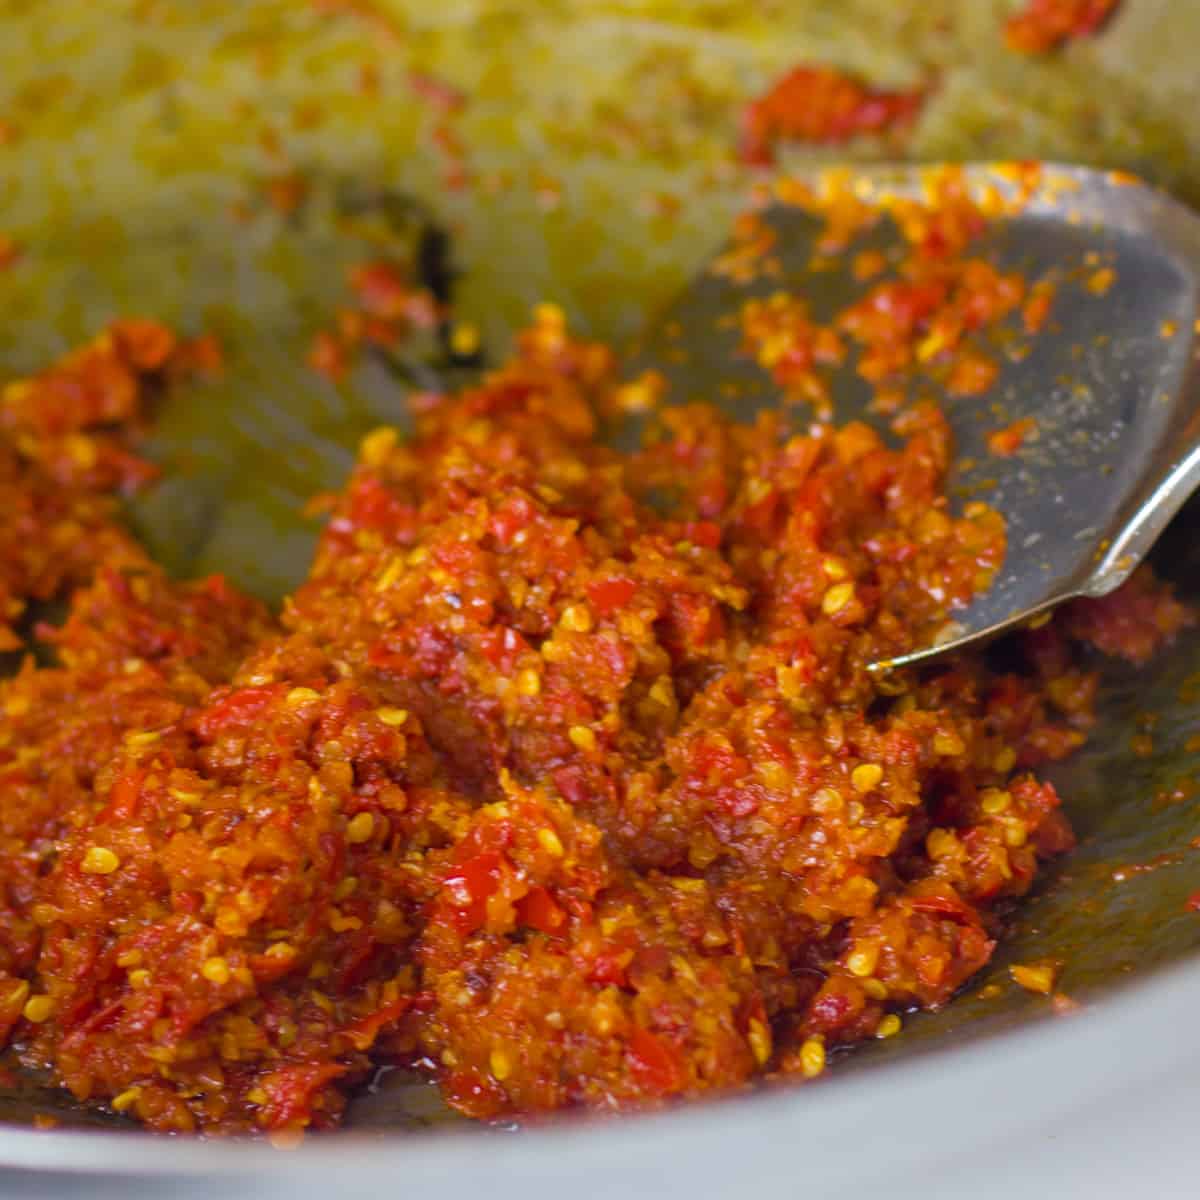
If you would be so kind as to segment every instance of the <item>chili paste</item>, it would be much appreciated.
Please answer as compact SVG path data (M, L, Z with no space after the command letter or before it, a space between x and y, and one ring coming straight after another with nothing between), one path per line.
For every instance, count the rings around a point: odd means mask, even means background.
M126 322L50 371L4 392L0 577L10 646L26 601L69 592L66 621L41 631L54 663L28 662L0 687L0 1029L21 1059L73 1093L165 1131L290 1131L331 1126L373 1062L402 1062L429 1073L454 1108L477 1119L575 1108L624 1109L745 1087L761 1077L818 1077L832 1051L897 1031L904 1010L943 1005L993 954L1004 905L1029 890L1042 861L1073 845L1056 790L1036 772L1081 745L1092 721L1098 677L1074 649L1081 639L1140 661L1190 617L1146 571L1115 597L1074 605L1051 623L1012 638L1004 662L976 653L890 676L867 670L914 647L989 580L1004 554L1004 520L980 502L954 512L944 493L952 442L944 415L929 402L903 412L895 446L864 424L797 423L780 411L739 425L704 404L664 407L654 380L628 385L610 348L572 336L559 309L541 306L508 362L458 394L416 397L411 438L385 427L369 435L322 536L310 574L275 616L220 578L171 581L119 524L109 493L145 475L129 441L158 382L190 356L165 328ZM1024 294L1004 279L971 266L875 288L843 328L884 375L931 331L913 311L915 288L940 313L1013 308ZM785 388L842 346L816 334L803 308L779 302L745 314L746 339L772 370ZM656 408L657 438L633 454L609 447L603 422L633 401Z

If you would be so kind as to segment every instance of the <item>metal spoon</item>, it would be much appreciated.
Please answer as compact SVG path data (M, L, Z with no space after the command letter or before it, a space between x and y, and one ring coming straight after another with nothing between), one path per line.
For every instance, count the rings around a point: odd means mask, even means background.
M1126 579L1200 480L1200 384L1196 333L1200 307L1200 218L1168 196L1129 176L1077 167L1045 166L1017 209L995 218L972 253L1031 276L1051 271L1060 281L1049 324L1037 338L1025 339L1027 354L1000 355L1002 373L986 395L970 398L939 397L952 425L960 458L949 479L949 495L984 499L1004 515L1008 534L1007 558L988 590L952 615L937 641L878 667L907 665L967 646L1036 617L1070 598L1105 595ZM815 244L824 223L794 205L774 204L761 215L774 232L778 273L741 282L709 268L699 276L642 341L637 361L663 371L675 401L714 397L741 419L779 402L779 388L742 348L736 314L747 299L786 289L806 296L816 317L827 316L865 290L852 274L852 253L822 257ZM923 196L933 167L853 168L853 192L862 199ZM852 360L829 373L835 420L862 419L884 430L888 420L867 410L872 392L857 375ZM963 167L972 196L1009 196L1029 184L1029 171L1013 163ZM989 453L987 434L1025 416L1035 419L1037 435L1009 458ZM871 244L886 251L901 241L890 221L874 230ZM1112 270L1110 288L1096 287L1096 272Z

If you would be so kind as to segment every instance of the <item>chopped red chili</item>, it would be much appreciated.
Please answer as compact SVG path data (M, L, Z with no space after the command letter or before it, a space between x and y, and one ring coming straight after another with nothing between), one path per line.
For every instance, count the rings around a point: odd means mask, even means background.
M410 331L434 329L439 318L438 304L427 289L413 285L396 264L381 259L357 265L349 271L349 283L357 302L357 307L338 310L336 327L318 331L311 344L307 359L308 365L334 382L342 382L364 343L390 348L400 342Z
M1103 27L1116 11L1119 0L1027 0L1025 7L1008 19L1005 28L1005 39L1011 49L1028 54L1045 54L1074 39L1095 34Z
M1030 436L1035 433L1037 428L1036 422L1032 417L1018 418L1007 426L988 435L987 442L990 453L1003 457L1010 457L1018 452Z
M776 144L788 141L833 144L847 141L855 137L913 123L925 99L925 89L891 90L873 88L850 73L825 65L801 65L791 70L743 110L740 152L743 161L760 166L774 162Z
M897 1010L944 1004L994 953L998 910L1031 888L1042 861L1073 844L1056 790L1033 772L1081 745L1092 722L1098 678L1075 642L1142 660L1193 618L1146 570L1112 598L1080 602L1040 629L1015 635L1005 661L968 652L941 668L879 678L868 665L906 653L988 582L1004 556L1004 520L978 501L956 513L944 492L953 449L945 416L929 402L900 414L894 446L869 427L767 413L742 426L704 405L654 406L658 436L634 455L607 447L598 432L628 393L612 350L571 336L561 311L543 305L509 362L457 395L416 398L412 439L376 430L332 511L309 575L276 619L221 579L172 582L116 524L104 490L126 484L145 395L180 352L169 332L128 321L44 374L6 388L0 412L0 492L11 515L0 548L6 620L29 598L70 593L66 623L42 632L55 657L0 684L0 1029L23 1060L90 1103L107 1103L158 1130L290 1132L335 1124L351 1089L377 1061L412 1063L433 1075L451 1104L475 1118L572 1108L633 1108L746 1085L767 1073L813 1079L836 1049L899 1029ZM898 209L911 259L821 334L802 309L771 301L745 318L748 348L794 383L854 342L872 382L968 361L972 338L1028 299L1024 283L964 254L981 220L948 178L939 207ZM411 320L404 282L370 267L355 276L363 320Z

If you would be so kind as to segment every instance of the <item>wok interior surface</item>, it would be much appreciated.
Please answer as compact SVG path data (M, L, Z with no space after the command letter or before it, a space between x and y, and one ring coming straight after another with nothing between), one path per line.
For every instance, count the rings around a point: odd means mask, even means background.
M119 313L141 313L219 335L229 356L224 378L195 388L160 414L149 452L166 466L166 480L135 503L133 519L157 556L179 573L218 570L273 600L303 574L317 529L299 510L309 494L341 483L361 433L401 415L404 389L426 363L366 361L339 391L303 365L307 341L343 299L343 268L373 254L413 255L432 238L451 246L457 310L480 326L494 360L535 300L562 301L581 332L619 338L633 334L683 283L724 234L753 181L728 154L739 104L796 61L832 59L889 81L937 70L940 86L901 152L916 158L1044 157L1132 168L1194 200L1200 196L1200 141L1175 118L1196 90L1193 51L1200 49L1200 9L1147 0L1128 6L1105 36L1044 63L1009 56L996 35L1003 4L941 0L912 7L883 0L848 0L834 13L820 0L757 6L580 0L547 6L488 0L382 2L395 36L365 30L358 17L279 0L195 0L191 4L0 0L0 112L18 132L0 151L0 225L25 247L19 264L0 274L0 377L34 368ZM1200 834L1200 781L1187 740L1200 730L1200 631L1142 670L1106 665L1101 720L1085 750L1051 773L1081 840L1077 851L1049 866L987 970L947 1010L907 1020L904 1034L855 1052L834 1075L1051 1017L1051 1003L1012 984L1009 964L1050 958L1063 964L1058 989L1084 1005L1101 1004L1107 988L1183 959L1200 947L1200 916L1184 907L1197 885L1192 840ZM452 79L470 98L459 121L475 182L448 190L425 109L406 82L416 69ZM348 1126L391 1133L444 1119L432 1090L391 1073L352 1106ZM1161 542L1154 560L1186 597L1200 600L1199 502L1191 503ZM107 1121L19 1077L0 1091L0 1118L24 1125L37 1113L88 1125ZM283 214L263 199L272 181L296 173L306 181L304 202ZM896 146L872 142L839 149L836 156L896 157ZM357 85L368 63L379 75L378 95Z

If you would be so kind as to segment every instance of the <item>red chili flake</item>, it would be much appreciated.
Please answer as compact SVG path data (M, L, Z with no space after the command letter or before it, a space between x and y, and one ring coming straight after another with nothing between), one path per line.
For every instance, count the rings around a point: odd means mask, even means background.
M628 1053L632 1069L647 1089L663 1096L677 1091L683 1086L685 1079L683 1065L676 1051L661 1038L640 1027L636 1027L629 1038Z
M688 522L684 529L688 540L697 545L710 549L716 549L720 546L722 533L720 526L714 522L701 520Z
M964 901L948 887L929 886L924 892L913 897L910 903L915 911L931 914L961 923L970 923L978 920L978 915L975 909Z
M143 781L145 777L145 771L136 767L125 771L116 779L109 793L109 803L103 814L103 819L109 821L129 820L136 811Z
M413 996L402 996L393 1001L384 1005L374 1012L350 1025L345 1031L356 1047L361 1050L369 1049L384 1026L394 1023L407 1012L412 1005Z
M953 364L946 384L948 393L954 396L977 396L989 390L999 375L999 366L995 361L980 352L972 350L965 350L958 355Z
M590 982L601 985L612 985L624 988L628 981L626 967L632 955L630 951L623 951L609 949L596 954L587 977Z
M499 889L503 859L495 851L485 851L452 868L444 877L442 894L453 912L452 922L461 934L467 934L486 924L488 900Z
M621 577L591 583L587 589L589 598L596 609L601 616L608 616L629 602L636 592L636 584L632 581Z
M1095 34L1106 24L1116 10L1119 0L1029 0L1023 10L1009 18L1005 26L1005 39L1009 49L1028 54L1045 54L1074 39Z
M185 341L179 345L172 363L185 371L214 375L220 373L224 366L224 354L219 340L213 334L205 334Z
M315 335L307 357L307 363L314 370L326 376L334 382L340 382L345 376L349 368L344 346L335 335L327 331L320 331Z
M848 1026L861 1014L865 1005L865 999L861 989L856 983L838 976L828 978L814 999L809 1010L807 1025L816 1033L834 1034Z
M485 1119L503 1111L505 1095L502 1086L487 1073L472 1068L449 1071L441 1081L443 1093L454 1108L468 1116L478 1119Z
M465 94L443 79L427 73L413 70L409 72L407 78L408 86L413 93L430 104L439 111L448 114L459 112L465 105Z
M1041 332L1049 316L1056 291L1055 285L1045 281L1040 281L1031 287L1029 297L1022 311L1022 320L1026 332L1032 335Z
M22 253L17 243L10 235L0 234L0 271L5 270L15 264Z
M427 289L410 285L398 265L382 260L361 263L350 270L348 282L358 301L359 308L342 308L337 311L335 329L317 333L309 353L308 362L311 367L336 381L344 377L353 353L365 342L384 347L394 347L410 330L435 328L439 318L438 303Z
M517 534L527 527L534 515L534 505L525 495L515 495L503 502L503 506L493 513L488 524L489 530L501 546L511 546Z
M1184 904L1184 910L1191 912L1200 912L1200 889L1189 895Z
M268 202L276 211L286 216L297 211L307 196L308 186L303 177L294 172L265 181L265 191Z
M1067 852L1075 847L1077 839L1066 817L1060 812L1054 811L1042 816L1034 834L1033 842L1039 854L1044 857L1051 857Z
M149 371L162 367L175 350L177 342L174 332L166 326L158 322L139 318L127 318L114 322L110 327L110 332L116 338L126 357L138 370Z
M266 1097L261 1106L262 1123L266 1128L277 1129L307 1118L312 1097L329 1083L347 1072L348 1067L335 1063L314 1063L282 1067L264 1076L259 1084Z
M769 165L774 162L774 148L780 140L827 144L843 143L860 134L880 132L888 128L912 123L925 100L925 89L885 90L872 88L856 77L839 69L817 65L800 65L776 82L765 95L750 103L743 112L740 157L746 164Z
M284 685L270 684L262 686L251 686L229 690L222 696L218 694L196 720L196 730L204 740L212 740L225 731L249 724L261 716L265 709L276 703L287 689Z
M1022 447L1026 440L1037 428L1035 418L1025 417L1014 421L1008 426L989 434L987 440L988 449L993 454L1003 457L1011 457Z
M521 923L552 936L561 931L566 923L567 917L565 912L555 901L547 889L536 885L517 903L516 910Z
M363 309L374 316L393 320L406 316L411 299L412 290L400 271L394 264L380 260L359 264L350 271L349 283Z

